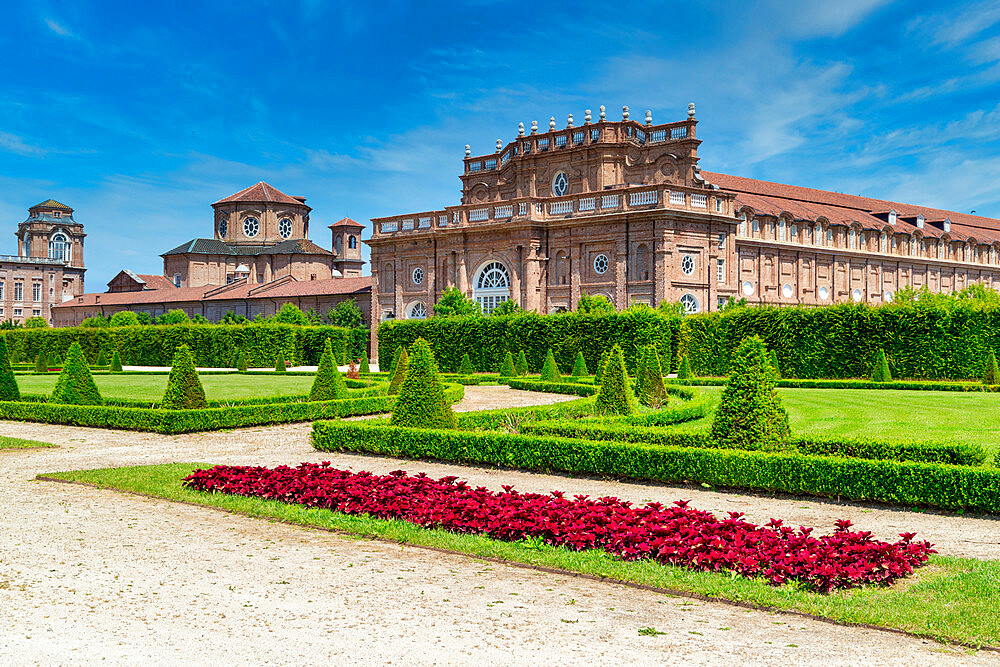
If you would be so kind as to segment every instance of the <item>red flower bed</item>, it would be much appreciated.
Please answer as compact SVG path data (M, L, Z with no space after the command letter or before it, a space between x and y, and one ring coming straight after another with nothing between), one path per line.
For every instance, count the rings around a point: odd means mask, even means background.
M870 584L888 585L924 563L934 551L928 542L913 542L914 533L901 533L902 540L894 543L873 540L870 533L850 530L851 521L839 520L832 535L811 537L812 528L784 526L781 520L773 519L763 527L741 520L742 513L731 512L725 520L687 506L687 501L676 501L672 507L653 502L639 508L611 496L594 500L582 495L569 499L557 490L548 495L516 492L509 485L494 493L483 487L474 488L452 476L434 480L421 473L413 477L400 470L383 476L335 469L325 464L304 463L295 468L220 466L194 472L184 480L186 486L199 490L264 498L356 515L365 514L384 519L402 519L427 528L440 528L459 533L480 534L508 542L537 537L547 543L577 550L600 549L626 560L650 559L703 571L727 571L750 577L761 577L776 586L792 579L821 592Z

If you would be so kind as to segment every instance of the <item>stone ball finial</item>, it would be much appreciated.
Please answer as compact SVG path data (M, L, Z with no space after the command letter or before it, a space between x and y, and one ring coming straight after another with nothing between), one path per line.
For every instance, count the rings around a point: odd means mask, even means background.
M574 123L574 118L572 113L570 113L569 115L568 113L567 123L567 127L573 127Z
M531 120L531 132L532 134L536 134L538 130L538 122L537 120L533 120L532 122Z
M604 121L606 118L606 108L604 105L600 105L599 110L599 117L600 121Z
M523 137L525 133L525 129L523 121L518 124L518 135L519 137Z
M585 114L584 121L585 119L585 124L589 124L591 122L592 118L591 112L590 108L585 110Z
M465 157L467 158L471 156L471 152L470 145L466 144L468 145L465 145Z
M646 110L645 115L645 124L648 126L652 124L652 114L651 110Z
M695 116L695 106L694 102L690 102L688 106L688 110L687 114L689 118L694 118Z
M496 141L496 152L500 152L502 145L502 140L498 138Z
M629 111L629 107L625 104L622 108L622 114L623 120L628 120L630 115Z
M550 118L549 125L550 131L554 131L555 129L556 122L554 116Z

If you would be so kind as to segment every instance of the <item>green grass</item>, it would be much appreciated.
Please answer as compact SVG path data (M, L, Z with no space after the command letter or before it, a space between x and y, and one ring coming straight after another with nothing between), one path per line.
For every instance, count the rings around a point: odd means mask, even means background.
M1000 393L964 393L921 391L792 388L778 388L789 415L793 435L805 435L929 440L981 444L996 453L1000 449ZM685 428L709 428L711 416L684 424ZM702 387L701 389L718 399L722 387Z
M200 376L208 400L227 400L232 399L309 393L313 380L313 376L291 376L245 375L233 374ZM95 375L94 379L103 397L143 400L158 400L162 398L168 378L165 374L155 375ZM58 377L58 373L32 375L17 375L17 382L21 392L29 394L50 394Z
M18 438L4 436L0 436L0 450L25 449L53 447L57 447L57 445L43 442Z
M817 615L842 622L863 623L894 628L941 640L954 641L974 645L1000 645L1000 615L995 613L1000 603L1000 562L939 556L933 556L929 564L890 588L863 588L823 595L790 586L774 587L759 581L722 573L704 573L645 561L627 562L616 560L601 551L574 552L567 549L524 542L509 543L473 535L461 535L435 529L424 529L408 522L382 520L260 499L192 491L182 487L181 480L193 470L209 464L179 463L163 465L52 473L51 477L230 510L251 516L328 529L409 544L438 547L474 556L556 568L648 585Z

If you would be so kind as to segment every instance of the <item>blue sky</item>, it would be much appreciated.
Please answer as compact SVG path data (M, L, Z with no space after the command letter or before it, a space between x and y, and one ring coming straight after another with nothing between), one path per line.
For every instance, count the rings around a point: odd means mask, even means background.
M370 217L434 209L458 202L464 144L481 154L515 135L518 121L576 118L604 103L613 119L627 103L636 117L651 108L656 123L683 119L688 101L697 103L703 169L1000 217L1000 2L963 3L842 0L835 2L734 2L533 4L483 1L463 3L343 2L73 2L8 0L0 13L0 219L6 228L0 254L15 252L14 231L30 206L51 196L75 208L87 231L88 290L99 291L122 267L149 274L163 271L158 254L196 236L212 236L210 203L262 179L291 195L306 195L312 208L313 240L329 248L325 225L346 215L367 224Z

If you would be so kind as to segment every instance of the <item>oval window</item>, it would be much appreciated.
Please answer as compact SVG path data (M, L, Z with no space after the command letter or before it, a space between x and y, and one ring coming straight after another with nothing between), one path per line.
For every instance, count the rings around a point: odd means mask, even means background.
M852 292L852 298L854 302L860 302L863 296L861 290L856 287Z
M793 290L791 284L786 284L782 286L782 293L783 297L787 298L791 298L793 294Z
M245 236L252 238L256 237L259 232L259 221L253 217L244 218L243 229Z
M686 275L690 275L694 273L695 267L695 262L693 256L686 253L682 258L681 265L682 272Z
M552 181L552 191L554 196L562 196L566 194L568 189L568 178L565 172L559 171L554 177Z
M418 267L413 269L412 274L412 279L414 284L418 285L422 284L424 275L423 269Z
M598 254L594 259L593 264L595 272L599 274L604 274L607 270L609 266L609 261L606 255L602 254Z
M284 218L279 221L278 226L279 235L283 238L287 239L291 236L292 232L292 223L288 218Z
M892 291L886 291L883 296L883 299L885 303L891 303L893 299L894 295Z
M754 287L752 283L748 281L744 281L742 285L742 291L744 295L749 296L754 293Z
M825 301L829 299L829 290L826 286L819 288L819 295L820 299Z
M225 237L227 232L228 228L227 220L224 218L219 221L218 225L218 229L220 237Z

